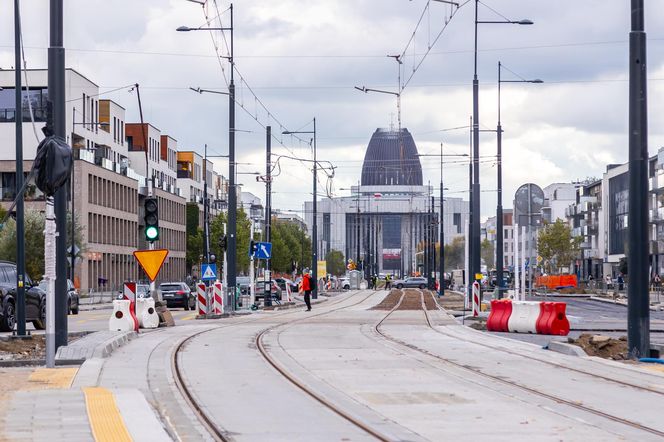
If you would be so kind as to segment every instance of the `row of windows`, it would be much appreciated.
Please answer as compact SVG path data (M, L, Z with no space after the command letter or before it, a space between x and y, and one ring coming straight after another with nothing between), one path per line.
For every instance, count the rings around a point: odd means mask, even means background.
M109 216L101 215L93 213L88 213L88 242L100 244L105 244L132 247L135 247L138 242L138 222Z
M102 253L99 260L92 260L88 262L87 277L87 287L83 287L83 289L120 291L125 281L145 281L146 277L143 271L139 269L135 259L132 255ZM186 274L186 264L184 258L179 258L169 257L160 272L157 283L175 281L184 281Z
M158 197L159 218L172 223L182 225L186 224L186 206L184 205L168 199L160 197Z
M96 176L90 175L88 181L88 202L93 204L126 212L133 213L137 213L138 205L138 194L136 189L113 181Z
M125 127L124 125L124 121L114 116L113 119L113 141L121 145L124 145L124 141L125 137L124 132Z
M169 228L160 227L160 238L156 245L160 248L164 248L173 251L186 251L186 232L178 230L169 229Z
M159 163L160 159L160 142L156 140L151 137L149 137L149 157L151 161Z

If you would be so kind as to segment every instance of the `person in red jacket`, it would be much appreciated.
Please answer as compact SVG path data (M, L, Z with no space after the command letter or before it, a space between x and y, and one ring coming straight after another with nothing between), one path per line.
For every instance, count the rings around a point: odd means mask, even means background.
M304 299L307 307L307 311L311 311L311 304L310 297L312 288L311 277L309 274L309 269L305 268L303 273L302 284L302 290L304 293Z

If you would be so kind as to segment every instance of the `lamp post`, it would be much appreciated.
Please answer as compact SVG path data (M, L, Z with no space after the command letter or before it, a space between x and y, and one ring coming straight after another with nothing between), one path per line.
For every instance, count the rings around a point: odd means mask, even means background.
M501 83L543 83L542 79L525 80L527 79L515 80L501 80L501 71L504 67L500 61L498 63L498 119L496 132L497 136L497 197L496 220L496 284L498 288L498 298L501 299L506 288L504 281L504 236L502 198L502 137L501 114Z
M234 44L233 5L231 2L230 9L230 27L204 27L192 28L185 26L178 27L176 31L184 32L204 30L209 31L215 30L224 31L230 31L230 52L228 58L230 65L230 78L228 95L229 97L229 184L228 207L228 232L227 255L228 261L227 282L227 289L232 301L232 311L236 310L236 265L237 199L237 195L235 179L235 98L234 71Z
M506 19L497 21L483 21L478 20L478 8L479 0L475 0L474 39L474 73L472 85L473 87L473 114L472 123L473 127L472 172L471 210L472 216L472 223L470 235L470 243L473 247L470 251L470 269L474 282L475 274L479 273L481 264L480 223L480 192L479 169L479 85L477 73L478 43L478 24L506 24L529 25L534 23L530 20L524 19L515 21Z
M440 238L439 261L440 283L440 296L444 296L444 273L445 269L444 260L444 190L450 190L444 187L443 174L443 163L444 157L468 157L468 154L443 154L443 142L440 145L440 154L418 154L419 157L440 157L440 203L439 201L440 213L439 238Z
M312 299L317 299L318 280L317 279L317 256L318 252L317 235L317 170L316 147L316 119L314 116L313 121L313 131L284 131L281 133L286 135L299 134L313 134L313 208L312 231L312 278L314 282L314 287L312 293Z

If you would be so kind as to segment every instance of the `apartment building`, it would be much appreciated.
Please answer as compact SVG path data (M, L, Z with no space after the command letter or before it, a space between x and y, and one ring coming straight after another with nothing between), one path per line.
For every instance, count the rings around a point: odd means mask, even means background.
M142 201L148 190L147 176L155 177L155 194L159 199L161 236L158 245L170 249L169 258L160 275L161 280L182 280L186 274L185 201L177 187L177 141L167 135L162 135L154 125L126 124L124 108L111 100L100 98L100 87L73 69L66 69L65 84L67 141L72 145L74 157L73 178L70 183L68 211L73 213L81 227L84 245L74 268L74 282L83 292L93 289L118 289L125 280L143 278L131 252L146 246L142 237ZM0 75L0 204L7 208L16 196L15 149L15 102L14 71L3 70ZM41 137L41 128L46 124L47 70L27 70L29 88L24 85L23 96L23 170L30 171L38 143L35 132ZM25 195L26 209L45 210L44 198L34 184L29 186ZM28 102L32 106L35 128L31 122ZM143 128L147 136L148 150L144 145ZM37 280L40 275L31 275Z
M513 214L513 209L503 209L503 265L505 269L513 270L514 264L514 237ZM497 232L496 215L487 219L482 228L484 235L483 239L489 240L493 245L495 253L497 253Z
M581 237L580 252L579 258L573 263L574 271L582 280L588 280L591 274L595 280L601 279L603 274L603 264L605 256L605 221L602 202L602 179L592 180L584 183L576 189L576 197L574 203L569 205L566 211L566 216L574 237Z

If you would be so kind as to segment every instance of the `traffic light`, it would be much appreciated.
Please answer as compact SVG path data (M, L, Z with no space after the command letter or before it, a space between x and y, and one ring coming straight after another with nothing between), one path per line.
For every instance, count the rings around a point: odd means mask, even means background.
M157 241L159 238L159 225L158 202L157 198L153 197L146 197L144 201L144 214L145 230L144 230L146 241L151 242Z
M252 239L250 240L249 255L254 257L258 249L258 244Z
M222 235L219 239L219 246L223 252L227 250L227 237L226 235Z

